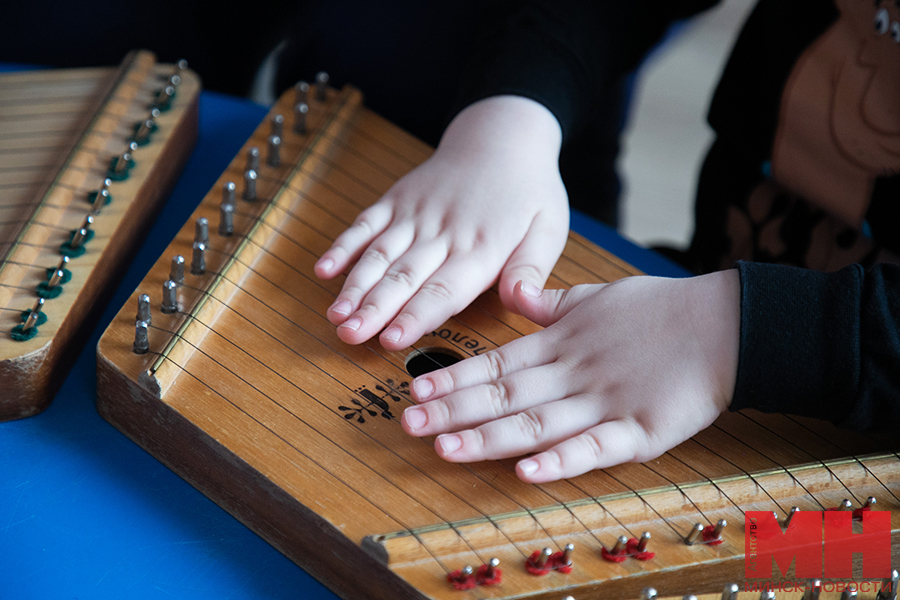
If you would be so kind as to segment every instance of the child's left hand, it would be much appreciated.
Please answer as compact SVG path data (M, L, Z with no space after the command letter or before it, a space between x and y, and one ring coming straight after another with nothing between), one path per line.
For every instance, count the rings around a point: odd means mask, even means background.
M521 313L547 329L514 341L496 350L417 378L413 383L413 394L422 405L405 410L401 426L414 437L439 434L434 445L440 456L451 462L468 462L517 456L537 451L537 455L519 461L516 474L526 482L547 482L626 462L642 462L658 456L712 423L730 404L736 379L740 313L738 272L733 270L687 279L633 277L610 284L577 286L568 291L542 290L521 283L515 287L515 301Z

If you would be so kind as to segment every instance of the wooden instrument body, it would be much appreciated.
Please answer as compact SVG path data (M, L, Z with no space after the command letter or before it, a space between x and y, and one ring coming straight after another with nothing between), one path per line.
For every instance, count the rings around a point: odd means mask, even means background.
M151 52L132 52L119 69L82 69L20 73L3 76L0 96L8 100L0 111L0 141L3 145L4 185L18 195L6 196L1 212L5 226L0 232L0 306L7 308L0 315L0 420L27 417L47 408L116 282L175 183L192 150L197 135L200 80L194 73L184 70L172 107L160 114L149 143L138 148L129 178L109 185L113 201L97 213L85 254L71 259L67 268L72 274L59 297L46 300L42 312L48 317L34 338L26 341L13 340L9 332L21 322L19 312L31 309L37 299L36 287L47 280L46 270L57 267L61 257L59 248L92 210L87 194L99 188L114 156L122 154L134 134L134 124L148 117L154 98L176 67L157 63Z
M892 531L900 529L900 461L895 453L858 458L883 449L884 442L810 421L755 415L724 415L714 427L652 462L594 472L572 480L535 487L517 480L509 460L457 466L437 459L428 440L411 439L398 427L399 412L409 404L407 362L413 354L435 348L462 356L479 354L537 329L527 320L504 310L494 289L406 352L387 352L374 341L354 348L341 343L324 315L343 281L319 282L312 273L312 264L362 207L375 201L398 178L429 155L430 149L361 107L359 93L349 88L311 106L309 134L290 133L292 93L281 99L272 112L286 116L282 167L261 167L259 202L240 202L233 237L214 234L222 185L233 180L241 193L245 150L254 145L265 150L269 124L263 123L114 320L98 344L98 410L110 422L345 598L558 598L565 594L631 597L650 584L670 593L711 590L726 582L743 580L743 511L815 509L873 495L892 515ZM638 274L633 268L573 234L548 286L562 287ZM196 217L209 218L211 232L206 274L188 275L179 290L179 313L166 315L157 311L172 255L190 256ZM560 549L569 542L577 545L572 574L529 575L524 568L525 557L542 548ZM447 574L468 564L476 568L496 555L504 572L502 584L460 592L448 583ZM616 563L601 559L601 546L611 547L619 535L637 536L651 532L653 560ZM135 300L142 293L150 294L154 308L149 354L133 354ZM728 519L722 545L684 545L683 537L696 522L713 523Z

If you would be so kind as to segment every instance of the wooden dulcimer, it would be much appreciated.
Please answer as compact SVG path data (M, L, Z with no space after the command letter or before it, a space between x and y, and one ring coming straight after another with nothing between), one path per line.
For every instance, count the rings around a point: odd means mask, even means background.
M281 98L105 332L98 346L98 410L110 422L345 598L493 598L632 597L651 584L670 593L708 591L743 577L745 511L772 510L783 520L795 506L808 511L848 505L890 510L894 532L900 525L900 458L892 451L896 441L847 432L813 420L749 412L724 415L710 428L652 462L622 465L552 484L526 485L516 478L511 460L452 465L437 458L428 439L412 439L401 430L397 416L410 403L409 384L414 374L451 360L482 353L537 329L535 325L504 309L494 289L405 352L389 352L374 341L358 346L343 345L325 315L343 280L321 281L312 273L315 261L361 209L378 199L396 180L430 155L431 149L363 107L357 90L300 86ZM548 286L610 281L638 273L634 268L573 233Z
M97 313L175 181L189 155L197 135L197 106L201 81L183 65L158 64L151 52L131 52L119 68L104 68L36 71L0 75L0 420L26 417L44 409L61 383Z

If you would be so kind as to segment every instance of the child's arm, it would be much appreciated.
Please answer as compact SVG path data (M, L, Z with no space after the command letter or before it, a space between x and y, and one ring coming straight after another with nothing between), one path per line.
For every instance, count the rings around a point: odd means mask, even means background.
M559 174L558 159L562 136L559 124L551 112L537 102L517 96L497 96L471 104L450 123L434 155L395 184L376 204L362 212L351 227L339 236L316 264L315 271L320 278L332 279L356 261L328 314L342 341L358 344L381 332L380 343L392 350L405 348L461 310L499 278L501 299L513 309L512 288L519 279L541 288L564 247L568 229L567 196Z
M407 409L402 416L403 429L415 436L441 434L434 444L440 456L456 463L540 453L517 463L518 477L529 482L550 481L625 462L651 460L711 424L730 404L735 383L738 360L740 297L738 271L732 270L689 279L630 278L606 285L580 285L568 291L538 290L527 284L516 285L514 299L521 313L547 328L491 352L417 378L411 387L421 405Z

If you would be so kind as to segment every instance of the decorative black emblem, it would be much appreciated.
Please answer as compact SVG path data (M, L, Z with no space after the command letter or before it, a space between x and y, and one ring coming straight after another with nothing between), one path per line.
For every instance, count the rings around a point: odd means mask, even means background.
M380 415L386 419L390 420L395 418L390 409L389 401L400 402L404 396L410 396L408 381L398 383L391 379L386 379L386 387L378 383L374 388L380 395L363 386L354 392L364 401L355 397L351 399L352 406L338 406L339 411L344 411L344 418L350 420L355 418L358 423L365 423L365 415L372 417Z

